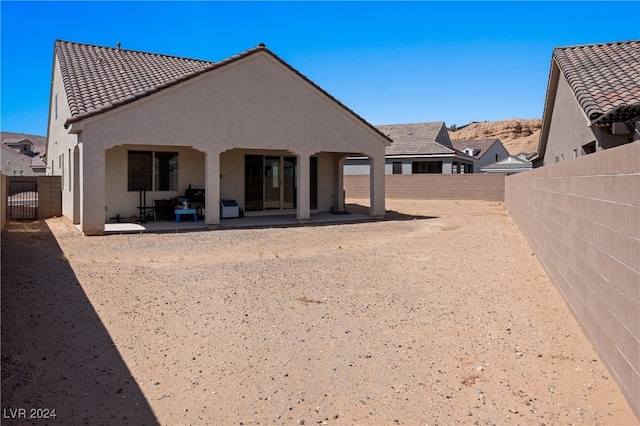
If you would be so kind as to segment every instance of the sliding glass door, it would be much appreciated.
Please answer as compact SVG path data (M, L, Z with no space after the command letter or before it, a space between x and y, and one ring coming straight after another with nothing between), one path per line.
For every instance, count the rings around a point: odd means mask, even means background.
M275 156L245 155L245 211L265 211L292 210L297 208L297 158L292 156ZM317 158L311 157L311 208L317 208Z
M263 211L263 179L264 157L257 155L245 155L245 211Z
M271 156L266 156L264 159L264 210L281 210L281 191L282 187L281 182L282 174L280 169L281 157Z
M297 206L297 185L296 183L297 157L283 157L282 177L281 208L284 209L295 209Z

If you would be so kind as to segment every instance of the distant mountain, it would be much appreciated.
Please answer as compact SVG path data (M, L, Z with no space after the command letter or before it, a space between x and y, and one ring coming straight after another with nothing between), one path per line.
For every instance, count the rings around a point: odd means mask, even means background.
M510 155L516 155L523 152L529 153L533 153L537 151L541 128L541 119L516 119L518 118L492 122L476 122L462 127L454 131L449 128L449 135L451 140L466 140L498 138L506 148Z

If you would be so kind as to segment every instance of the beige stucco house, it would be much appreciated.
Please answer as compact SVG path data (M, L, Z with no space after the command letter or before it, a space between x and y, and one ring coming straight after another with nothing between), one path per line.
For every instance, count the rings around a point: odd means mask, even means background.
M542 127L537 156L533 158L534 167L557 163L605 149L640 140L640 41L573 46L554 49L544 109Z
M307 222L313 212L329 211L336 205L343 210L343 161L350 155L368 156L373 166L370 196L370 215L384 217L384 153L391 140L262 45L219 62L212 62L56 40L54 48L47 147L47 173L63 177L63 214L89 235L103 234L105 222L117 215L125 217L138 214L140 187L146 190L147 204L156 199L168 199L183 195L189 187L205 189L205 222L213 228L220 224L220 200L235 200L247 215L274 214L295 214L300 222Z

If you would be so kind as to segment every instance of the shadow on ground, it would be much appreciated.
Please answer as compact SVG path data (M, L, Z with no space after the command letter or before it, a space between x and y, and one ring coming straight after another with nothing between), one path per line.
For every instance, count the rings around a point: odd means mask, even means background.
M90 424L120 424L157 425L157 419L79 283L56 240L45 223L39 222L10 222L2 233L1 318L2 424L62 424L67 425ZM51 415L51 410L55 410L55 418L41 419Z
M413 220L435 219L439 216L412 215L399 212L392 210L385 210L385 216L384 220L392 221ZM357 204L345 204L345 209L350 213L354 213L366 215L370 214L370 207Z

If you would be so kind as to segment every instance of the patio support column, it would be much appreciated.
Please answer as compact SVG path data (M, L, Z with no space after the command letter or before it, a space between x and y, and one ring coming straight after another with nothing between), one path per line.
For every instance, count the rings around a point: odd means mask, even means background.
M371 216L377 219L383 219L385 215L385 160L384 155L377 158L375 157L369 157L370 161L370 216Z
M91 148L79 142L80 188L82 189L80 195L80 222L82 232L86 235L103 235L105 222L105 151L101 148L95 147ZM80 134L79 139L83 136Z
M449 159L445 159L442 163L442 174L452 174L453 167L452 162L453 161Z
M338 184L337 205L338 211L345 211L345 202L344 179L344 164L346 157L341 157L338 161L338 171L337 169Z
M205 222L210 229L217 229L220 223L220 153L217 151L209 151L206 153L205 178Z
M310 218L310 155L305 154L299 154L297 158L298 167L297 174L297 218L299 223L308 223Z

